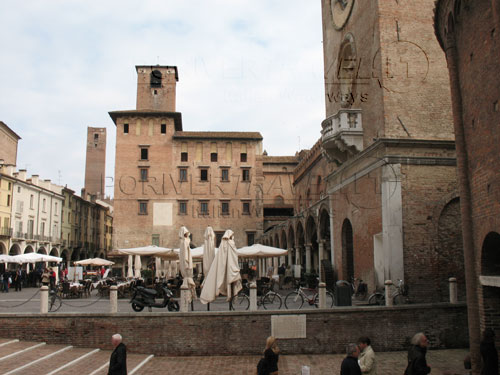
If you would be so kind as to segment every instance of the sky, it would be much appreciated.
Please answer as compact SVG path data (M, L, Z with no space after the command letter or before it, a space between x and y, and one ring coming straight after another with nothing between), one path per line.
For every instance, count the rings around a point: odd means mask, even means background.
M176 109L182 113L183 129L187 131L259 131L263 136L263 148L271 155L293 155L300 149L311 148L320 137L321 123L325 116L321 14L321 0L203 0L145 0L141 1L121 0L29 0L17 1L5 0L0 2L0 119L21 137L18 148L18 168L28 169L28 176L34 174L79 192L84 182L87 127L107 127L106 176L114 176L115 126L108 114L109 111L135 109L137 76L135 65L176 65L179 72ZM105 193L112 195L113 187L109 183Z

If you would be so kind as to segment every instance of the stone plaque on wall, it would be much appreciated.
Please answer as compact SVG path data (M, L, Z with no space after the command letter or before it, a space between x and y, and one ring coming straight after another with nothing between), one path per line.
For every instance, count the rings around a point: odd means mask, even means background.
M173 207L172 203L153 203L153 226L171 226L173 222L172 217L172 211Z
M306 338L306 315L302 314L303 315L271 315L271 335L278 339L287 339Z

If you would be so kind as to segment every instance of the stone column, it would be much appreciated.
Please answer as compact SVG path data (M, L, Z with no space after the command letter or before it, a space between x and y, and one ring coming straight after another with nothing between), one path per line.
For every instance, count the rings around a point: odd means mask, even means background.
M320 240L318 244L318 259L318 272L320 281L324 281L324 276L322 271L321 262L324 257L324 252L325 242L324 240Z
M310 273L311 271L311 244L307 244L305 245L306 255L306 273Z
M252 282L249 287L250 291L250 308L249 306L250 311L257 311L257 286L255 282Z
M293 248L288 248L288 265L290 265L290 268L293 264L292 255Z
M318 308L322 309L326 308L326 284L322 282L320 282L319 285L319 303Z
M113 313L117 313L117 309L118 305L117 304L117 291L118 289L116 285L114 285L110 287L110 312Z
M455 304L458 302L457 280L457 279L452 277L453 278L449 278L449 285L450 299L450 303Z
M392 293L392 286L393 284L391 280L386 280L385 283L385 302L386 306L393 306Z
M181 289L180 309L180 312L188 312L189 303L188 298L189 298L188 293L190 293L188 287L183 285L180 289Z
M48 293L49 289L48 286L42 286L40 289L40 313L43 314L48 313Z

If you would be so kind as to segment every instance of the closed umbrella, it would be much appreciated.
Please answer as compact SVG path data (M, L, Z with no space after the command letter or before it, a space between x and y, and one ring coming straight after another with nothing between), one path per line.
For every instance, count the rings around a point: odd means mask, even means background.
M127 277L129 278L133 278L133 260L132 255L128 255L128 266Z
M211 226L208 226L205 231L204 235L203 258L203 271L204 275L207 275L215 256L215 234Z
M233 237L233 232L227 229L223 237L220 245L204 283L200 297L200 301L205 304L209 303L215 300L219 294L227 296L227 302L242 289L240 270L238 263L238 257Z
M160 277L161 279L161 258L157 257L155 257L155 277L159 279Z
M141 278L141 269L142 267L140 254L135 256L134 268L135 274L134 272L134 277L137 278Z
M193 263L191 254L189 232L186 227L182 226L179 232L180 241L179 264L180 271L183 278L183 286L188 288L191 292L188 298L188 303L193 299L191 298L196 298L196 286L193 279Z

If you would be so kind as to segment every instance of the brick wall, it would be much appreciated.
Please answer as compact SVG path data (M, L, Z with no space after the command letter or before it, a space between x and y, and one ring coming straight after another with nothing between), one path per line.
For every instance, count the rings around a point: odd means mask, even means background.
M262 353L266 339L271 333L271 312L218 313L197 312L188 314L176 313L124 314L113 315L107 314L8 315L0 314L0 337L39 341L55 344L70 344L76 346L110 349L110 337L115 333L120 333L131 352L161 355L244 355ZM417 332L423 331L430 339L432 348L460 348L468 345L466 308L464 304L430 304L385 308L338 308L331 312L315 311L307 312L307 337L303 339L280 339L280 347L284 354L344 353L346 343L355 342L360 335L370 336L375 351L405 350L412 336ZM278 315L292 315L298 312L284 311Z

